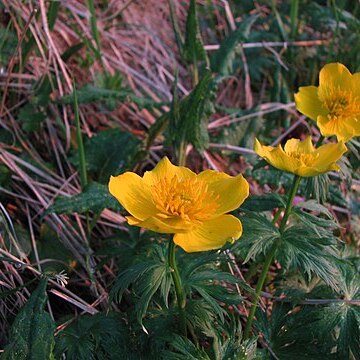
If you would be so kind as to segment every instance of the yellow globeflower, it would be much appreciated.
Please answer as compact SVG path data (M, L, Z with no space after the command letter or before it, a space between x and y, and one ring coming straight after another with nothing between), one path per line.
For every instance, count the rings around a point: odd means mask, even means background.
M188 252L203 251L220 248L228 241L235 241L242 235L242 223L235 217L226 213L238 208L249 194L249 186L246 180L240 175L233 177L221 172L206 170L198 174L185 167L174 166L165 156L152 171L145 172L143 178L132 172L127 172L118 176L110 178L109 187L110 192L130 214L127 218L129 224L149 229L156 232L174 234L174 242Z
M321 70L319 76L319 87L312 86L300 87L299 91L295 96L296 107L303 114L316 121L322 135L327 136L336 135L337 139L345 142L356 136L360 136L360 73L351 74L345 66L339 63L331 63L324 66Z
M338 171L339 167L336 163L347 150L346 147L342 141L332 144L325 144L316 149L313 145L310 136L303 141L298 140L300 139L292 139L288 140L283 148L280 144L276 147L266 146L263 145L255 138L255 152L273 166L281 170L295 174L304 177L308 177L320 175L332 170Z

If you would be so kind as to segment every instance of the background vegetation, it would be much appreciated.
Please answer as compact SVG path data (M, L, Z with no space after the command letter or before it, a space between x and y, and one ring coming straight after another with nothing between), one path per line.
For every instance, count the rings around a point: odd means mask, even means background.
M327 62L342 62L353 72L360 71L360 6L358 2L334 0L324 1L233 1L217 0L181 1L129 0L25 2L18 0L3 0L0 5L0 214L0 345L4 359L143 359L360 359L359 200L359 142L353 139L348 145L350 151L340 173L303 183L300 189L306 212L298 208L298 223L285 234L289 241L270 272L257 314L253 338L242 339L242 324L250 307L251 295L269 245L278 236L270 217L284 206L284 194L292 179L278 170L265 168L252 151L255 135L268 144L277 144L290 137L300 137L307 133L319 138L318 129L295 110L293 95L299 86L317 84L318 71ZM238 242L221 252L190 254L178 251L178 261L189 302L186 310L191 332L187 338L179 334L171 280L166 262L166 237L128 227L124 219L125 212L107 190L109 176L129 170L141 173L152 168L165 155L178 159L177 150L185 146L188 152L187 165L195 171L211 168L233 174L243 173L250 183L251 196L241 209L244 235Z

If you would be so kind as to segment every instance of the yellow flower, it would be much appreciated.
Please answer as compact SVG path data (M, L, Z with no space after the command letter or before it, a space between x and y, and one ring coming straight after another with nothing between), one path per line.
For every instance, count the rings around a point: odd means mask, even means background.
M246 180L240 175L233 177L221 172L209 170L196 174L186 167L174 166L165 156L152 171L145 172L143 178L132 172L127 172L118 176L110 178L109 187L110 192L130 214L127 218L129 224L149 229L156 232L174 234L174 242L188 252L203 251L220 248L228 241L235 241L242 235L242 223L235 217L226 213L238 208L249 194L249 186Z
M255 152L273 166L281 170L295 174L304 177L308 177L320 175L332 170L338 171L339 167L336 163L347 150L346 147L342 141L334 144L325 144L316 149L313 145L310 136L303 141L296 139L291 139L286 142L284 148L279 144L276 148L262 145L256 138L255 141Z
M296 107L303 114L316 121L322 135L327 136L336 135L337 139L345 142L356 136L360 136L360 73L351 74L345 66L339 63L331 63L324 66L321 70L319 76L319 87L312 86L300 87L299 91L295 96Z

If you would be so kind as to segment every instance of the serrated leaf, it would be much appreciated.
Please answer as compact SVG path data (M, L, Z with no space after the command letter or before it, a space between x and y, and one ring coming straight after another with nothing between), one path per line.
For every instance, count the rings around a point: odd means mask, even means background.
M250 259L254 260L261 254L265 254L269 250L271 246L280 236L279 230L273 225L273 223L263 216L254 212L246 211L244 216L241 219L243 226L243 234L241 240L234 244L234 249L239 250L245 257L244 263L248 262Z
M285 207L286 203L283 197L276 193L269 193L258 196L256 195L250 195L246 200L241 206L241 208L250 211L259 211L259 212L272 210L275 208L281 208Z
M64 330L58 334L55 351L58 358L65 354L67 360L82 360L105 359L114 360L123 358L136 360L136 357L131 356L134 350L130 348L128 330L123 319L119 313L109 313L107 314L99 313L95 315L87 315L81 316Z
M186 29L185 40L183 48L183 57L185 61L196 66L197 61L206 60L207 56L206 52L204 48L197 19L196 2L195 0L190 0L190 4L186 24Z
M55 343L54 338L55 324L48 313L44 312L44 308L47 300L46 288L47 284L47 279L43 278L34 292L15 318L10 331L10 343L6 346L1 358L7 360L54 359L53 354L53 350Z
M312 228L307 228L303 226L294 225L286 229L282 235L281 242L276 254L276 257L285 268L294 268L299 270L310 278L315 274L319 277L334 289L338 289L339 274L339 270L336 264L339 258L334 246L336 238L332 236L330 232L326 232L319 229L318 233L314 232Z
M202 151L208 146L209 137L207 128L208 126L208 117L214 112L213 99L215 92L216 83L212 79L212 75L210 71L206 71L204 75L196 86L188 96L181 100L179 104L173 107L176 113L171 112L169 117L170 121L169 126L169 141L175 144L175 148L179 146L179 142L192 143L197 150Z
M211 360L207 354L204 350L199 348L188 339L182 336L174 336L173 342L172 340L171 344L173 348L177 351L175 352L166 351L164 354L168 360L181 360L185 359L192 360Z
M168 302L168 297L170 285L170 271L167 264L165 256L165 247L158 246L154 246L151 251L145 259L132 265L121 273L119 275L116 280L110 293L110 300L116 299L119 303L121 301L123 293L131 285L134 293L138 298L135 305L135 310L138 322L141 325L151 300L154 295L159 289L164 302L166 305Z
M140 141L128 132L123 132L119 129L112 129L110 130L102 131L95 136L85 141L85 150L87 166L88 170L99 183L107 184L111 175L117 175L121 172L123 172L131 166L129 166L137 152ZM77 154L71 159L75 166L79 165L79 159Z
M79 213L84 213L91 211L98 213L107 208L117 211L121 211L121 207L117 200L109 193L107 186L94 182L93 182L86 186L83 192L77 195L70 197L61 197L57 198L54 204L49 207L46 211L46 213L68 214Z
M89 84L77 90L78 100L79 104L84 104L91 103L99 101L104 101L115 100L121 102L131 102L135 103L138 107L143 108L149 108L160 107L164 105L164 103L157 103L152 100L140 97L135 96L130 90L114 90L103 88L97 87ZM57 101L61 104L73 104L73 94L69 94L64 96Z
M237 46L248 38L251 28L259 16L253 15L247 18L241 22L237 29L224 39L219 49L216 53L212 62L212 69L215 73L219 73L221 75L227 75L232 73L233 61L236 55Z

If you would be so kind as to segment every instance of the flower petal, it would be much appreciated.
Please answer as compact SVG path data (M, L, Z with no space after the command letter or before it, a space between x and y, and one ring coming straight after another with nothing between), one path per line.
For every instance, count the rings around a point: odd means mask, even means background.
M319 78L319 91L323 93L323 87L326 92L326 88L330 87L330 88L351 89L352 85L352 75L348 69L344 65L340 63L329 63L324 66L320 71ZM323 97L319 94L320 98Z
M238 175L234 177L229 175L211 170L207 170L200 173L197 178L202 181L206 182L208 186L208 191L213 193L217 198L216 202L218 206L212 216L215 217L234 210L240 206L249 195L249 185L242 175Z
M270 146L265 146L260 143L256 138L255 143L254 149L257 154L261 157L265 159L268 163L277 168L285 171L295 173L296 169L300 168L301 164L300 160L291 157L286 154L282 148L280 144L275 148Z
M145 172L143 178L145 184L151 185L158 183L162 179L166 178L170 180L176 175L179 179L186 179L197 176L196 174L186 167L176 166L171 163L167 157L164 157L155 167L153 170Z
M304 87L300 87L299 92L294 95L297 110L313 120L316 120L318 115L326 115L327 113L326 109L324 109L321 101L318 96L318 88L314 86L308 86Z
M315 153L317 157L313 165L319 172L323 173L332 170L336 170L340 169L336 163L347 150L347 148L341 140L340 142L336 143L327 144L323 145L316 149Z
M187 222L180 218L173 218L163 219L155 216L148 218L144 220L140 220L136 218L131 216L126 216L129 225L132 225L148 229L149 230L160 233L168 233L170 234L187 232L192 230L194 224Z
M109 183L109 191L131 215L141 220L154 216L158 211L153 203L150 188L145 184L140 176L132 172L127 172L115 177L111 176Z
M318 128L319 126L320 131L323 136L329 136L336 135L338 141L342 141L346 142L355 136L360 135L360 119L353 118L343 119L330 119L326 116L319 116L317 122Z
M192 231L185 233L179 233L174 235L174 242L184 250L187 252L193 252L204 251L221 248L227 241L235 241L242 235L242 226L240 220L231 215L222 215L217 218L207 221L196 227Z
M314 167L302 166L294 171L295 174L298 175L302 177L310 177L317 176L324 173L324 172L332 170L336 170L332 168L324 171L320 171L316 168Z
M359 72L352 74L352 90L355 96L360 97L360 72Z
M309 135L305 140L301 141L298 139L291 139L286 142L284 149L286 153L291 153L293 152L307 154L312 153L315 149L312 143L311 138Z

